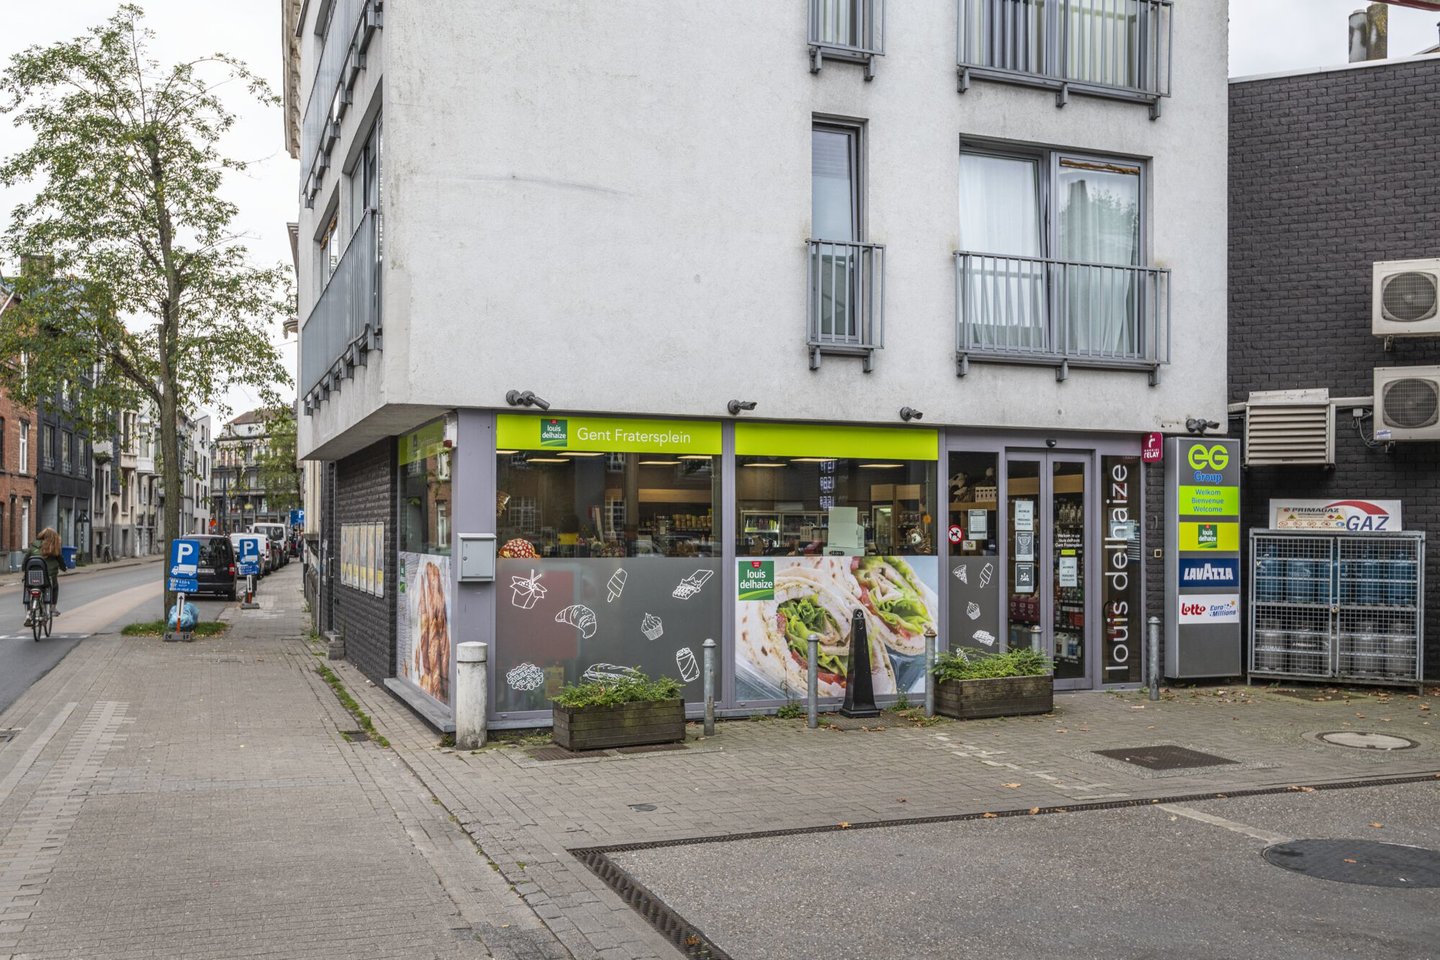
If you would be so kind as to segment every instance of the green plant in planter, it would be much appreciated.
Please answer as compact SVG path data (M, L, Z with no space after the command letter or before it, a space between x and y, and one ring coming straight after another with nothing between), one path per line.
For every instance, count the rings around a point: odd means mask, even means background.
M651 678L636 669L633 675L602 681L588 681L578 684L566 684L552 701L559 706L572 709L588 707L612 707L634 702L655 702L678 699L681 695L681 683L672 677Z
M981 654L959 650L942 653L937 658L934 673L936 680L952 681L1050 675L1053 671L1053 661L1032 649L1024 648L1001 653Z

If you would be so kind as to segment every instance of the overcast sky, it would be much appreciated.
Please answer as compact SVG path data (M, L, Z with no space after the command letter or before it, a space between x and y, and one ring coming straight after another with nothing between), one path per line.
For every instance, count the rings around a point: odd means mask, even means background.
M1231 0L1230 75L1241 76L1340 64L1348 59L1348 14L1365 5L1357 0ZM222 50L238 57L280 90L281 41L280 0L232 0L226 4L193 0L140 0L157 35L153 52L163 64ZM231 177L225 189L240 208L239 227L249 236L252 255L262 262L292 262L285 223L297 217L298 164L285 153L280 110L263 110L237 96L232 105L240 118L227 143L229 155L258 162L247 177ZM0 16L0 63L27 46L71 38L110 15L118 4L112 0L53 0L45 4L3 0L4 12ZM1406 57L1436 44L1439 14L1392 7L1390 17L1390 55ZM6 219L14 205L27 197L23 191L0 189L0 218ZM283 340L278 329L274 336L293 372L296 350L295 339ZM255 405L256 397L240 391L228 399L236 413ZM0 126L0 152L8 152L19 142L15 130ZM1178 0L1181 17L1186 4L1219 2L1215 0Z

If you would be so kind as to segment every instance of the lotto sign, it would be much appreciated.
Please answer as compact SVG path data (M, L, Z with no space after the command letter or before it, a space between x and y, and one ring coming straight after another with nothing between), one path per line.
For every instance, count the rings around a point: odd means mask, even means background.
M1180 622L1186 624L1240 623L1239 594L1204 594L1202 595L1184 595L1180 597L1179 610Z
M964 532L962 527L958 525L950 525L948 533L949 542L953 544L960 544L964 539Z
M200 542L193 539L176 539L171 541L167 590L174 592L195 592L198 588L198 570L200 550Z

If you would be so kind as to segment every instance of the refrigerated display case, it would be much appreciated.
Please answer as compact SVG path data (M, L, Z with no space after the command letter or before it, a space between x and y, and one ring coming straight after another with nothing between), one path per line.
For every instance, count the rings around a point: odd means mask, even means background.
M1424 532L1354 534L1326 531L1257 530L1251 532L1250 545L1254 574L1250 579L1250 677L1353 682L1421 687L1423 674Z

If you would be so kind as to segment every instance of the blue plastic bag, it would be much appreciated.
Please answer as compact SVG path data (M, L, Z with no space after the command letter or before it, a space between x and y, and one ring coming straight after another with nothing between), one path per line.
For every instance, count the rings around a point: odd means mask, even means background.
M177 615L177 605L171 608L167 621L169 630L188 631L193 630L199 619L199 611L192 603L186 602L179 612L179 624L176 623Z

